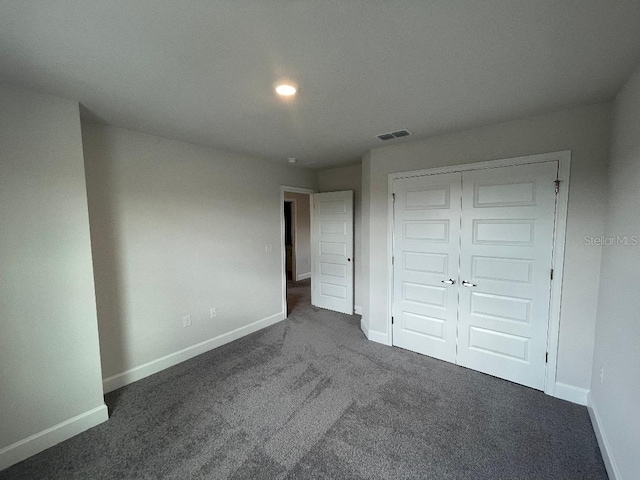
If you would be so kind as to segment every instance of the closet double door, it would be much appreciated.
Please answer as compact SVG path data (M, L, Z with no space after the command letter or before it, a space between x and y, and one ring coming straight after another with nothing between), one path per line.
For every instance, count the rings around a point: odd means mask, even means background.
M541 390L544 386L550 303L551 278L556 202L557 161L397 179L394 183L393 280L393 344L401 347Z

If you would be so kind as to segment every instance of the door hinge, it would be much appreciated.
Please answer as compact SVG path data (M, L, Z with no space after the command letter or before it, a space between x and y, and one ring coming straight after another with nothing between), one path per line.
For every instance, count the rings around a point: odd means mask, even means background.
M392 326L394 323L394 318L392 315L391 319L392 321Z
M392 198L394 202L395 200L395 193L392 193Z
M548 352L546 352L545 361L545 363L548 363L548 356L549 356Z
M552 281L554 277L554 269L551 269L550 272L550 277Z
M394 265L395 259L394 255L393 257L392 255L392 265Z
M555 183L555 193L557 194L559 193L560 185L560 180L556 180Z

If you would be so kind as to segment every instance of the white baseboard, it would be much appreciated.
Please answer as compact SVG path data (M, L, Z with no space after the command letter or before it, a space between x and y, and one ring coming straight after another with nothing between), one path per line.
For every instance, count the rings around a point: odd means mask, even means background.
M362 318L360 323L360 327L362 331L367 339L369 338L369 330L365 323L363 318Z
M297 275L297 281L301 281L302 280L311 278L311 272L306 273Z
M619 470L613 456L609 442L604 430L595 404L590 392L587 397L587 404L588 410L594 430L604 462L610 480L622 480Z
M105 393L112 391L190 359L196 356L274 324L284 319L284 313L280 312L242 327L162 357L126 371L103 379L103 386Z
M354 308L354 313L360 315L362 315L362 306L359 306L355 305Z
M387 334L385 333L369 329L365 324L363 319L361 319L361 329L367 338L368 340L372 341L386 345L390 345L389 339Z
M569 401L580 405L587 406L587 397L590 390L578 387L577 387L559 382L556 382L555 387L554 397Z
M108 420L108 408L104 404L44 430L28 437L4 448L0 449L0 471L47 449L84 431Z

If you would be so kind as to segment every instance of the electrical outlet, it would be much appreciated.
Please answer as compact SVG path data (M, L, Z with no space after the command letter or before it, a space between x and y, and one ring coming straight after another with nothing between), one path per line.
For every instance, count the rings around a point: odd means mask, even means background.
M217 317L217 309L218 308L214 307L210 309L210 318L213 318Z
M269 254L272 253L273 253L273 244L266 244L265 247L265 253Z
M183 327L185 328L191 326L192 322L190 313L189 315L183 316L182 319Z
M603 383L604 379L604 367L602 367L601 366L599 375L600 377L600 383Z

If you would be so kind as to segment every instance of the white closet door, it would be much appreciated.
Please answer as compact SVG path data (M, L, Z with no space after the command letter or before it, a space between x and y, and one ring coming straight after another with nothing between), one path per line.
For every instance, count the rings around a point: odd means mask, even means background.
M538 389L544 389L545 363L549 317L550 289L556 194L557 162L536 164L463 172L461 259L460 268L460 293L457 364Z
M394 188L394 305L393 344L397 346L451 362L455 362L456 348L456 329L459 252L461 173L452 173L395 180Z
M353 190L314 194L312 196L313 207L312 214L312 305L323 308L352 315L354 311L353 296Z

